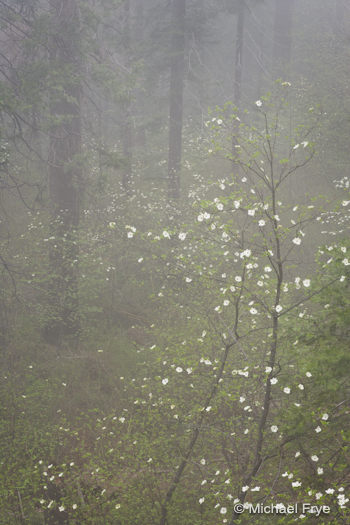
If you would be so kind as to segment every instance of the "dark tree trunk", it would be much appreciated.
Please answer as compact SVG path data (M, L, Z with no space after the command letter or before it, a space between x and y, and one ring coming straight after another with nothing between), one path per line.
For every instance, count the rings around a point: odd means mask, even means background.
M123 155L125 163L123 170L122 179L123 186L126 192L129 193L132 176L132 145L133 141L132 134L131 107L131 101L132 97L131 92L131 86L127 85L125 95L123 101L122 146L123 150ZM130 53L130 0L124 0L123 9L124 9L123 32L123 45L126 58L126 66L129 67ZM128 84L131 82L128 79Z
M141 148L145 148L146 144L145 114L145 98L144 89L137 88L136 97L137 114L136 123L136 130L135 145ZM136 32L135 39L139 54L144 42L145 15L144 10L144 0L138 0L136 11ZM142 81L140 78L140 84L144 85L146 81L144 73L142 75Z
M79 37L79 14L76 0L51 0L52 13L50 43L50 61L53 84L50 95L50 116L51 120L49 162L49 184L54 242L50 253L52 280L50 287L51 309L47 330L48 339L59 346L66 335L77 337L79 328L78 313L76 265L77 251L77 242L76 233L79 222L79 191L81 184L81 69Z
M169 145L168 168L168 192L170 198L177 199L180 197L180 175L182 155L183 105L184 82L185 68L185 38L186 0L172 0L172 37L171 60L170 85L170 101L169 124Z
M274 35L273 64L274 73L278 76L289 73L291 60L292 40L292 26L294 7L294 0L276 0L275 5Z

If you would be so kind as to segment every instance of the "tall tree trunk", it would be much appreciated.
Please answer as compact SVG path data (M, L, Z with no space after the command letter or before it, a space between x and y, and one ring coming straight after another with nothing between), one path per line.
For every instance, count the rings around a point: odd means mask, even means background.
M122 180L123 186L126 192L129 193L132 176L132 133L131 110L131 90L130 81L128 78L125 95L123 101L122 145L125 164L123 171ZM124 0L123 9L124 9L123 32L123 45L126 58L126 66L130 68L130 30L131 32L130 23L130 0Z
M235 61L234 81L233 102L239 112L241 104L242 85L243 71L243 57L244 39L245 17L245 11L246 9L245 0L239 0L238 7L237 15L236 38Z
M239 0L237 8L236 42L235 47L234 81L233 90L233 101L238 118L240 115L242 90L243 68L244 31L245 27L245 13L246 9L245 0ZM235 160L237 154L237 150L239 130L239 121L235 120L233 124L232 137L232 168L236 170L237 166Z
M81 178L81 65L79 38L79 14L76 0L51 0L52 15L50 41L50 61L53 84L50 95L50 116L51 120L49 162L49 184L54 242L50 255L52 279L50 286L51 314L46 331L49 340L59 346L65 336L77 337L79 328L76 266L77 250L77 229L79 222L79 193Z
M145 98L144 87L142 89L139 87L136 93L136 105L137 109L136 130L135 145L141 148L145 148L146 144L145 114ZM138 0L136 11L136 43L138 50L138 54L140 54L140 49L144 46L145 26L144 0ZM140 84L144 86L146 80L144 70L141 74Z
M168 176L168 193L170 198L177 199L180 197L180 175L182 155L183 105L184 82L185 68L185 34L186 12L186 0L172 0L172 38L171 61L170 84L170 101L169 124Z
M273 68L276 75L280 76L284 74L288 74L290 70L292 42L292 26L294 7L294 0L275 0L274 38L273 57Z
M255 25L257 25L259 21L259 26L255 28L254 35L255 35L254 42L255 73L253 81L254 85L254 99L256 100L260 98L264 90L264 86L267 76L265 60L266 44L266 39L267 29L266 31L267 21L266 4L264 3L258 7L255 16L256 20L255 21Z

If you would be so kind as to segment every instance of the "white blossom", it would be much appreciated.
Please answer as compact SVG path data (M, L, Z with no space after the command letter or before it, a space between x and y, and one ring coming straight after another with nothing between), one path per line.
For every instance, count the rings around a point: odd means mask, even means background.
M278 313L282 311L283 307L281 305L277 305L275 308L276 312Z
M240 258L250 257L251 255L251 250L249 249L244 250L240 255Z

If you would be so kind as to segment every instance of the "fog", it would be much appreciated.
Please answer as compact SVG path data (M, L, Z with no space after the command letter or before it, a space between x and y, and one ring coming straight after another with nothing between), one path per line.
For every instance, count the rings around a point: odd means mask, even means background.
M345 0L0 0L0 446L0 524L141 525L293 524L350 524L349 330L350 322L349 266L350 7Z

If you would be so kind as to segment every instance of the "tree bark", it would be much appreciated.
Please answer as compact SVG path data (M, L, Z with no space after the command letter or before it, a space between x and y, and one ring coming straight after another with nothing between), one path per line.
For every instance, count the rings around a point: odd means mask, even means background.
M236 39L234 73L233 98L233 102L237 116L239 117L241 112L242 78L243 80L243 58L244 40L245 18L245 11L246 9L245 0L239 0L237 14ZM235 120L233 123L232 136L232 168L234 171L237 167L236 160L235 160L237 152L239 129L239 121Z
M137 118L136 123L136 134L135 141L136 147L145 148L146 144L145 114L145 95L144 90L139 87L136 92L136 106L137 110L136 115ZM145 26L145 17L144 0L138 0L136 11L136 44L139 51L144 46ZM143 70L140 84L145 85L146 80L144 71Z
M129 194L132 175L132 148L133 138L131 116L131 89L130 85L126 85L126 90L125 97L123 101L122 146L125 165L123 169L122 179L123 187L127 194ZM126 64L129 68L130 54L130 0L124 0L123 9L124 9L123 32L123 45L126 58ZM128 79L128 84L131 82Z
M180 197L180 175L182 155L183 105L184 82L185 68L185 35L186 13L186 0L172 0L172 38L171 61L170 84L170 101L169 124L168 176L168 193L170 198L177 199Z
M241 103L242 86L243 70L243 57L244 39L245 17L245 12L246 8L245 4L245 0L239 0L237 16L236 37L235 63L234 86L234 92L233 100L234 104L239 111Z
M264 90L264 84L267 77L265 60L266 44L266 29L267 21L266 8L265 4L262 4L257 11L256 15L258 18L261 25L255 31L255 46L256 50L255 55L255 70L254 89L254 99L256 100L260 98Z
M50 31L50 61L52 80L52 86L50 94L50 117L51 121L49 159L49 194L51 203L52 231L54 238L50 254L52 280L49 291L51 305L50 318L46 330L46 334L51 342L60 345L64 335L77 336L79 330L76 268L77 246L76 232L79 224L79 190L81 186L81 148L82 144L81 131L81 64L79 38L79 14L76 0L51 0L52 15Z

